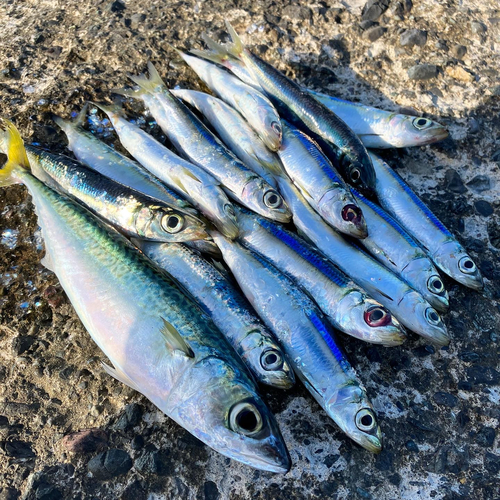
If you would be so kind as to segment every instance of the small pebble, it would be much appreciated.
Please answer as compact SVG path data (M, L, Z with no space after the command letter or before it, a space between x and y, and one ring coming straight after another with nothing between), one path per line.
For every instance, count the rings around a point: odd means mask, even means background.
M362 19L365 20L377 21L382 14L386 11L389 6L389 0L369 0L363 8L362 13Z
M445 181L447 189L453 192L459 194L464 194L467 190L459 174L453 169L448 169L445 173Z
M467 48L463 45L454 45L451 50L453 56L458 59L463 59L467 51Z
M484 34L487 30L486 26L482 23L477 21L473 21L471 24L471 29L474 34L476 34L480 35Z
M108 480L128 472L132 466L132 461L128 453L123 450L116 449L112 449L95 456L88 463L88 469L97 480Z
M418 445L412 440L410 440L405 443L406 448L410 451L415 452L419 452L419 450Z
M419 64L414 66L413 66L408 69L408 77L413 80L426 80L438 77L438 69L436 65L428 64Z
M484 200L479 200L474 203L474 205L478 214L487 217L493 214L494 211L492 205L488 202Z
M471 179L466 185L472 190L479 193L491 189L491 181L486 175L480 174Z
M434 394L433 398L437 405L446 406L452 408L456 406L458 402L458 401L457 397L445 392L438 392Z
M371 28L370 28L363 33L363 38L367 39L372 42L376 41L386 33L387 29L383 27L379 26L375 26Z
M474 82L474 75L473 75L462 67L460 66L447 66L445 69L446 74L450 76L456 80L468 83Z
M400 42L401 46L408 47L410 48L414 46L419 46L421 47L425 45L427 41L427 32L422 30L416 29L411 29L403 32L400 37Z
M62 446L68 451L75 453L89 453L102 450L107 446L108 438L107 434L102 429L86 429L65 436L61 441Z

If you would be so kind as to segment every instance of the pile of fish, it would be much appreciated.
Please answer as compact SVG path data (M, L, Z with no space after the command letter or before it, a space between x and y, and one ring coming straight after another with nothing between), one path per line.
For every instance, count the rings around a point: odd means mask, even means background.
M350 438L373 453L382 449L382 432L364 386L346 358L334 332L338 330L366 342L396 347L406 340L406 328L441 347L450 341L440 314L448 309L448 297L439 270L471 289L481 290L483 280L476 266L460 244L385 161L366 148L405 147L432 143L448 136L444 127L427 119L391 113L305 90L248 50L228 24L232 42L221 46L206 36L207 50L179 54L216 96L185 89L169 90L151 63L148 76L130 76L138 88L116 92L143 102L169 140L170 149L128 119L118 105L95 104L108 116L122 144L136 161L124 156L85 129L87 105L74 123L54 118L68 138L69 148L79 161L24 144L12 122L1 120L0 148L9 158L0 173L0 186L23 182L31 193L47 250L42 264L54 271L88 332L113 364L103 368L117 379L140 392L176 422L218 452L256 468L285 473L292 464L276 421L259 394L257 382L288 390L298 377L325 411Z

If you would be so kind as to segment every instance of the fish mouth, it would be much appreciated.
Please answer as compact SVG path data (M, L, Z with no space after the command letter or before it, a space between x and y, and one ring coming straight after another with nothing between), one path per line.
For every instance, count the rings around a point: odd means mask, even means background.
M368 236L368 231L367 227L366 222L361 209L357 205L351 204L346 204L342 209L341 216L343 220L349 225L349 234L356 237L363 239Z
M421 143L423 145L427 144L431 144L445 139L449 136L449 131L443 126L440 125L428 130L426 136L426 141Z
M377 454L381 452L383 448L382 437L380 429L377 430L377 436L370 435L366 434L359 434L357 437L351 436L354 441L365 449L373 453Z
M295 376L293 371L280 370L278 371L266 373L266 376L261 379L264 384L280 389L284 390L291 389L295 384Z
M276 438L275 443L267 442L258 447L259 454L258 455L248 452L249 453L242 452L235 459L257 469L270 472L285 474L290 471L292 464L290 455L283 441L279 442Z

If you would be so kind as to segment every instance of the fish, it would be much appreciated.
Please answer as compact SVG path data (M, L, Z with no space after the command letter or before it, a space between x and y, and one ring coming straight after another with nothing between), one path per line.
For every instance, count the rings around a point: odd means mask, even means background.
M54 154L30 145L25 145L32 173L43 182L55 189L60 190L77 200L126 235L155 241L174 242L202 239L208 236L204 222L194 216L116 182L62 154Z
M404 327L391 315L390 311L371 298L345 274L332 264L303 239L276 223L255 215L243 209L237 209L240 231L239 239L248 249L259 253L278 269L290 277L310 295L334 327L347 334L364 341L385 346L394 346L402 344L406 338Z
M288 222L291 218L290 212L280 194L262 178L253 172L240 161L222 144L182 102L170 93L153 65L148 62L149 78L143 75L139 76L128 75L141 89L136 92L123 91L123 94L142 99L162 129L174 146L185 158L204 169L216 178L224 187L229 196L246 207L266 217L282 222Z
M248 367L258 382L283 389L291 388L294 383L293 371L284 353L264 324L259 319L246 299L214 266L196 252L181 244L151 244L151 242L133 240L134 244L149 258L182 286L194 299L210 317Z
M484 287L481 272L463 247L442 223L389 165L374 153L370 153L377 173L376 193L381 206L395 218L409 234L413 236L424 249L437 267L446 274L463 285L478 291Z
M197 109L207 120L227 147L248 167L267 181L273 188L277 189L277 183L274 175L284 175L284 171L278 156L267 148L259 136L248 124L241 114L223 101L218 98L202 92L185 89L172 89L172 94Z
M290 469L290 458L276 421L259 394L254 382L241 361L210 319L191 299L184 295L173 281L150 264L144 256L121 235L98 220L85 208L46 186L31 174L22 139L12 123L3 119L0 124L9 161L0 172L0 186L16 183L25 183L33 199L47 252L42 263L55 273L88 333L114 366L102 365L106 372L145 396L163 412L185 429L210 447L228 457L261 470L284 473Z
M106 113L114 127L122 144L129 153L150 172L187 199L209 219L224 234L230 238L235 238L238 233L237 221L234 208L221 186L219 181L203 169L181 158L144 131L124 118L121 114L121 109L114 106L95 104Z
M231 25L226 20L226 26L233 42L223 46L214 44L218 50L232 55L242 61L279 112L281 117L287 120L317 141L322 149L330 158L348 183L366 192L372 192L375 186L375 173L366 149L360 140L344 122L325 106L306 92L297 84L288 78L268 63L249 51L244 45Z
M254 87L248 85L224 69L207 61L183 52L176 49L181 58L188 64L211 90L220 98L241 114L252 128L259 135L266 146L272 151L277 151L281 145L282 131L280 117L270 100Z
M382 435L376 416L365 389L339 346L332 328L310 298L289 278L280 272L261 256L236 242L225 239L222 235L212 232L212 237L221 250L224 260L232 272L243 292L259 315L279 340L292 364L297 375L311 394L344 433L367 450L376 453L382 450Z
M81 163L115 181L130 187L140 192L157 199L193 215L199 214L187 201L165 185L136 162L128 158L105 143L83 128L86 119L86 115L89 104L87 103L82 109L74 121L64 120L56 115L52 115L53 120L67 136L69 149Z
M398 148L427 145L440 141L448 137L449 133L445 127L434 121L423 117L406 115L387 111L358 103L348 101L310 90L307 90L311 95L342 119L360 139L366 148L384 149L389 148Z
M367 227L362 211L349 190L333 166L322 152L316 142L301 131L284 121L283 122L283 143L278 153L285 170L290 178L299 189L310 205L333 227L341 232L357 238L366 238L368 234Z
M416 291L392 272L368 255L358 247L348 242L321 219L307 203L300 193L291 182L280 178L279 183L280 190L284 196L293 212L293 220L300 233L306 236L317 248L324 255L374 298L384 306L407 328L439 346L447 345L450 340L446 327L439 313Z
M379 206L367 199L353 188L352 191L365 216L369 230L368 237L360 241L361 245L375 258L407 282L410 286L416 290L435 308L441 312L446 312L449 306L449 297L442 280L432 262L424 251L415 241L399 224L396 220Z

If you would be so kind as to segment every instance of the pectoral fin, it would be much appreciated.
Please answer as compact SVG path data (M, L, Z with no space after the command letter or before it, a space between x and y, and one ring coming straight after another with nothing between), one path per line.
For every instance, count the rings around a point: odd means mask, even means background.
M164 324L163 328L161 330L166 342L168 347L173 351L178 351L182 353L189 358L194 358L194 353L190 347L177 330L174 326L163 318L161 318Z

